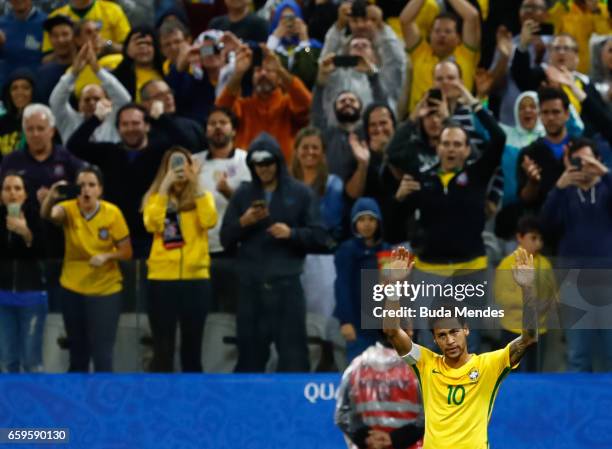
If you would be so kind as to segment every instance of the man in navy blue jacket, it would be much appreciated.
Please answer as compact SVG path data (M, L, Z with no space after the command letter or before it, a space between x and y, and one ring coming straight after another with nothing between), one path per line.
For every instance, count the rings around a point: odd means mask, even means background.
M312 191L305 185L289 176L279 144L268 133L262 133L250 144L247 162L252 174L252 181L241 185L232 196L225 214L221 230L221 242L224 248L238 248L238 255L240 275L240 292L237 316L237 330L239 357L236 372L264 372L268 360L270 343L274 342L279 356L278 371L308 371L309 367L305 320L306 316L305 301L300 279L306 253L324 250L329 243L329 238L319 219L318 204Z
M565 170L547 197L541 211L541 219L546 231L560 234L557 268L582 268L576 280L569 276L562 285L561 302L590 309L595 306L609 303L609 282L606 278L607 269L612 268L612 177L608 169L600 161L595 143L587 139L577 139L571 143L563 159ZM604 362L606 371L612 371L612 331L609 327L609 318L600 313L592 313L580 320L578 329L567 329L568 371L592 371L594 348L599 347L604 350Z

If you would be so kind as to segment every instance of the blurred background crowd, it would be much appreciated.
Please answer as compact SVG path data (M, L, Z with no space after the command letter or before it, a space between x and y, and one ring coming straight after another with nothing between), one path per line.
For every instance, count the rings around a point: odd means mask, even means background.
M539 298L555 301L573 295L593 306L604 304L610 291L597 273L612 268L612 31L611 4L600 0L394 0L338 2L331 0L117 0L12 0L0 2L0 83L2 106L0 121L0 366L1 372L79 371L238 372L338 370L381 338L378 331L361 329L360 270L379 268L398 244L411 248L417 280L434 280L442 273L479 279L495 273L490 300L503 305L509 313L496 332L470 332L471 351L501 347L516 336L522 298L511 279L512 251L519 245L535 256ZM522 365L528 371L612 371L612 325L590 321L581 330L555 331L543 319L539 344ZM557 270L584 269L583 279L558 279ZM427 330L415 335L421 344L434 345Z

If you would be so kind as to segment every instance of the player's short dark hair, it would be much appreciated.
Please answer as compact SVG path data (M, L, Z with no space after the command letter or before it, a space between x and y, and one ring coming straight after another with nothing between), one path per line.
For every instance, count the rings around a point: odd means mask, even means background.
M428 326L433 336L435 336L434 331L435 326L438 322L446 320L454 320L463 328L467 326L467 322L465 317L461 316L457 316L455 312L455 308L458 304L445 303L440 304L442 305L433 305L432 308L439 309L446 311L450 311L451 317L433 317L429 318L428 322Z
M568 148L568 156L572 156L576 152L582 148L587 147L591 148L595 157L598 158L601 156L597 148L596 142L590 139L583 137L578 137L570 140Z
M557 88L551 87L543 87L538 90L538 97L540 108L544 102L554 100L561 100L563 107L566 111L569 109L570 101L566 93L562 90Z
M542 230L542 226L540 222L536 216L532 215L526 215L521 218L518 222L516 232L522 236L528 233L536 233L541 235L543 234Z

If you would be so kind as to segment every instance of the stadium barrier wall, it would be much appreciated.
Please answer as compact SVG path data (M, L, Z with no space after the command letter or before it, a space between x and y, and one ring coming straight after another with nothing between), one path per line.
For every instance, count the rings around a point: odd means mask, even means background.
M61 447L96 449L199 449L204 448L227 449L330 449L346 447L341 434L332 421L339 378L338 374L213 375L122 375L115 374L65 375L0 375L0 428L69 428L70 443L62 445L2 445L2 447ZM612 374L549 374L537 375L511 374L501 387L489 428L491 449L612 449Z

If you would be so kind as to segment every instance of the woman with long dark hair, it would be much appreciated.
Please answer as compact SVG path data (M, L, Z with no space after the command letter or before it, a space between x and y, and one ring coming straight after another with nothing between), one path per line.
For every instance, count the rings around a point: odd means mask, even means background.
M112 73L123 85L128 91L136 103L140 103L140 89L149 81L163 79L163 58L158 43L155 32L152 27L144 26L138 26L133 28L125 39L122 53L123 59Z
M153 243L148 261L148 310L154 345L154 357L151 370L159 372L172 372L174 367L174 356L176 328L180 322L181 338L181 363L183 372L202 372L201 349L204 325L211 298L210 285L210 258L208 246L208 230L216 225L217 215L213 194L205 191L199 182L199 166L193 160L189 151L181 147L173 147L165 153L154 181L143 199L144 225L147 231L153 234Z
M41 216L62 227L65 235L65 253L60 280L63 316L70 347L70 372L88 372L91 358L96 372L112 371L113 350L121 309L121 293L124 281L117 261L132 259L132 249L127 223L118 207L101 199L103 191L103 177L97 166L86 166L77 173L75 186L71 186L62 181L53 184L41 207ZM73 199L63 199L75 195Z
M42 371L42 340L45 320L47 313L47 295L43 260L44 248L41 235L41 220L34 202L29 202L24 178L18 173L9 171L4 176L1 183L0 228L0 372L35 372Z

